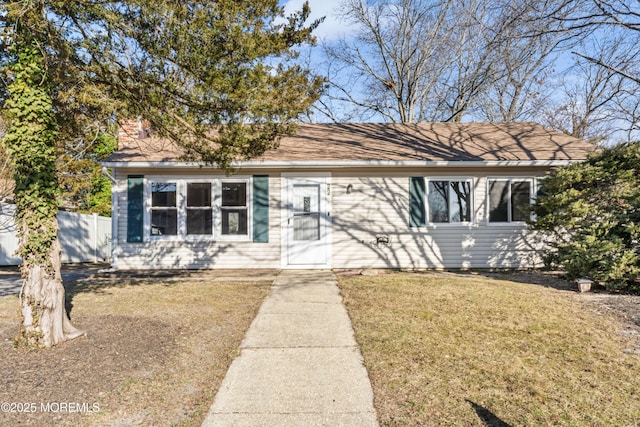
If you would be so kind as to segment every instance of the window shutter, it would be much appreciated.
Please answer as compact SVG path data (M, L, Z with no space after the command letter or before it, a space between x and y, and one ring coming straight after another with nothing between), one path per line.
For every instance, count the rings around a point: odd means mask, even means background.
M269 234L269 196L268 192L269 178L267 175L255 175L253 178L253 241L256 242L264 243L268 242Z
M425 182L424 177L410 177L409 182L409 217L410 215L409 223L410 227L418 227L426 225L425 202Z
M129 175L127 182L128 191L127 196L127 242L143 242L143 221L144 201L143 180L143 176L137 175Z

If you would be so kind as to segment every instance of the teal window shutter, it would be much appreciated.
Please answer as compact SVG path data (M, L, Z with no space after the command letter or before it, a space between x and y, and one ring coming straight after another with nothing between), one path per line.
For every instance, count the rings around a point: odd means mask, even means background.
M266 175L255 175L253 178L253 242L267 243L269 239L269 193L268 189L269 183L269 177Z
M409 223L410 227L418 227L426 225L425 200L425 182L424 177L410 177L409 182Z
M128 175L127 184L128 189L127 194L127 242L143 242L143 219L144 203L143 176L139 175Z

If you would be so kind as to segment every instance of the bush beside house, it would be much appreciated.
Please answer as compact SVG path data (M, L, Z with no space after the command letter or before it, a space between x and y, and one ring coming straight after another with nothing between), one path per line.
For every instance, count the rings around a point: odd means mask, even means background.
M589 278L603 285L609 290L640 291L640 141L604 149L594 154L585 162L554 170L542 183L537 203L533 208L537 218L530 227L547 234L550 250L545 257L546 266L564 269L570 279Z

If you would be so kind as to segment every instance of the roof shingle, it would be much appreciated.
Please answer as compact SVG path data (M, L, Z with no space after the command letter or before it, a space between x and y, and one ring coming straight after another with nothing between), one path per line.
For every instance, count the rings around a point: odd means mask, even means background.
M396 161L419 160L429 161L582 160L596 147L581 140L546 128L536 123L440 123L396 124L369 123L365 124L300 124L295 135L282 138L278 148L267 152L256 160L275 161L330 161L339 160ZM105 161L108 162L172 162L180 160L181 152L171 141L151 137L138 140L136 144L123 147Z

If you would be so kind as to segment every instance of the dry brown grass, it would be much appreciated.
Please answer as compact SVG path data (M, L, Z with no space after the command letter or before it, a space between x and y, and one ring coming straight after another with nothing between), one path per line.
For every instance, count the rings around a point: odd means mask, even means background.
M624 346L620 322L609 314L600 314L578 294L540 286L466 275L450 275L395 273L371 277L341 277L340 285L374 389L376 409L382 425L505 425L632 426L640 424L640 355L623 353Z
M99 412L87 414L39 413L31 414L0 414L0 425L81 425L93 426L116 425L200 425L231 362L238 353L239 344L269 289L270 282L257 279L251 282L213 282L203 278L179 283L145 282L122 283L116 286L87 284L84 289L78 288L73 298L72 319L76 326L87 330L87 336L41 352L21 352L13 349L9 342L15 330L17 299L13 297L0 298L0 346L1 370L6 387L0 390L0 402L86 402L99 404Z

